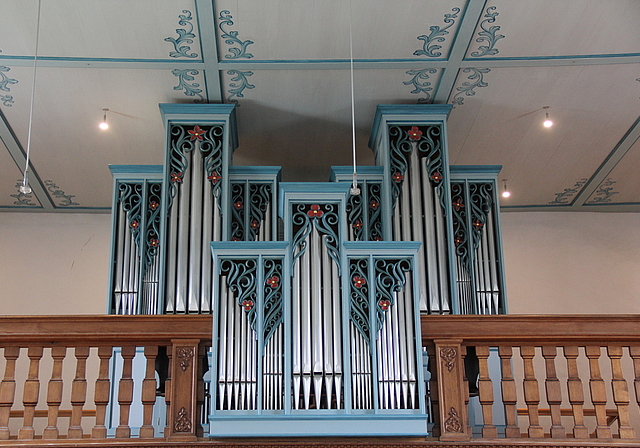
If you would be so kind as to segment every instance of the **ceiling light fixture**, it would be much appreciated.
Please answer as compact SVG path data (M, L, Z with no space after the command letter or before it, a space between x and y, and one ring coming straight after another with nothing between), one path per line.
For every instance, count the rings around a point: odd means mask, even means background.
M549 128L553 126L553 121L550 119L548 111L549 107L550 106L544 106L543 108L545 111L545 121L543 122L543 126Z
M38 0L38 7L36 29L36 38L34 58L33 75L32 87L30 104L29 121L28 128L27 145L25 161L25 167L23 173L23 178L21 186L19 188L20 193L25 194L29 194L33 191L29 185L28 175L29 171L30 154L32 130L34 101L36 85L37 65L39 38L40 27L41 7L41 0Z
M507 179L502 179L503 183L503 189L502 196L503 198L507 198L510 197L511 194L507 187Z
M107 122L107 112L110 109L106 108L101 109L104 111L103 120L99 125L99 128L103 130L105 130L109 128L109 126Z
M352 133L352 148L353 170L353 174L352 185L350 189L350 194L354 196L360 195L361 191L358 187L357 179L356 148L356 138L355 117L354 94L354 66L353 59L352 26L352 11L351 0L349 2L350 13L349 18L349 33L350 55L350 78L351 100L351 111Z

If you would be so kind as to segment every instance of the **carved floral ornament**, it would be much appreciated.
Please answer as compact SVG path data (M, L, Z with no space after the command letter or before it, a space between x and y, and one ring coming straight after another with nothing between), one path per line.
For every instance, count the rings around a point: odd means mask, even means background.
M180 362L180 366L182 371L186 371L189 367L194 356L194 349L191 347L182 347L177 349L177 357Z
M462 425L458 416L457 412L454 407L451 407L448 414L449 416L443 425L445 432L450 432L457 433L462 432Z
M188 413L185 407L181 407L174 424L174 432L186 432L188 433L192 432L192 424L188 416Z
M448 371L452 371L456 363L457 351L454 347L445 347L440 349L440 356L447 367Z

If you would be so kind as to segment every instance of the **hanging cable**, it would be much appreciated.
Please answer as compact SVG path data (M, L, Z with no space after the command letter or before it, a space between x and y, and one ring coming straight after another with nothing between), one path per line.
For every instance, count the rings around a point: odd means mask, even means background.
M41 0L38 0L38 8L36 28L36 41L34 59L33 76L30 106L28 131L25 167L23 174L23 179L22 184L19 189L20 192L24 194L29 194L32 190L29 185L28 176L30 156L30 152L32 131L33 114L35 93L36 86L37 64L39 40L41 9Z
M351 113L352 135L352 149L353 173L352 186L350 190L350 195L358 195L361 193L358 187L357 178L356 149L356 138L355 115L354 83L354 72L353 49L352 26L352 2L349 0L349 36L350 58L350 79L351 101Z

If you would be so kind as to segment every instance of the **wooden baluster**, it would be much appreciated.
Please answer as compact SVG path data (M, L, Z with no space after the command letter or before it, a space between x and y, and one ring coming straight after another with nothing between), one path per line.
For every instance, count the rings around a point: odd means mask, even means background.
M528 434L530 438L540 438L544 437L544 431L539 422L539 405L540 399L538 382L535 375L535 371L533 363L533 359L535 355L535 347L531 346L523 346L520 349L523 360L524 368L524 396L528 411L529 423Z
M5 367L5 371L3 379L0 383L0 440L8 440L10 437L9 423L10 411L14 401L15 393L15 375L16 361L19 356L20 351L20 347L4 347L4 355L6 362Z
M606 348L611 361L612 375L612 382L613 398L617 408L619 425L619 434L620 438L635 438L635 432L631 425L629 414L629 396L627 383L624 378L624 374L622 368L621 360L623 352L621 346L610 346Z
M580 377L577 361L579 353L578 347L574 346L564 346L564 355L567 361L567 370L568 378L567 382L569 401L572 407L573 418L574 422L573 434L574 438L589 438L588 428L584 424L584 413L583 411L584 397L583 383Z
M467 431L467 423L468 417L465 411L465 393L463 389L468 386L463 381L464 364L463 364L461 340L457 339L434 339L437 361L436 365L437 375L437 384L441 432L440 440L447 441L462 441L469 440L470 436Z
M90 347L75 347L76 369L75 376L72 383L71 398L72 412L69 424L68 434L68 438L73 439L80 439L83 437L82 418L82 413L84 405L86 401L87 388L86 375L86 362L90 352Z
M493 438L497 437L497 429L493 423L493 413L492 413L494 401L493 386L490 376L488 364L488 358L490 354L490 349L486 346L479 346L475 348L479 363L479 377L478 382L479 396L479 400L482 407L483 419L483 427L482 434L484 438Z
M156 399L156 391L157 387L155 377L155 363L158 352L158 346L147 346L144 350L146 361L146 372L142 387L143 422L143 425L140 430L140 438L154 438L154 428L152 423L153 415L153 410Z
M636 397L636 401L640 407L640 346L630 346L630 356L633 358L634 372L635 377L634 382L635 391Z
M118 401L120 408L120 414L119 425L116 429L115 438L129 438L131 430L129 424L130 407L133 400L133 388L134 384L132 374L132 361L135 356L136 346L123 346L121 350L121 355L123 359L122 375L119 384Z
M504 405L506 422L505 435L506 438L518 438L522 436L517 422L517 394L515 380L513 375L512 358L513 351L511 346L499 346L498 351L501 361L501 383L502 401Z
M52 371L48 386L47 398L48 410L48 425L43 432L43 439L55 439L59 438L59 430L57 425L59 409L62 401L63 386L62 373L63 361L66 355L67 347L56 346L51 348L51 354L53 361Z
M469 382L469 378L467 378L466 359L468 351L466 346L461 346L462 364L465 368L463 370L463 386L462 391L464 399L464 403L465 415L469 415L470 390ZM467 420L467 428L466 432L470 435L472 434L472 430L471 421L469 417ZM473 348L474 352L475 354L475 348ZM475 379L471 379L472 382Z
M585 346L586 355L589 361L590 377L590 384L591 400L595 409L596 417L596 438L612 438L611 428L607 424L606 407L607 399L605 385L600 372L599 358L601 354L601 350L599 346Z
M23 400L24 411L23 426L19 431L18 439L33 439L35 434L33 426L35 412L35 407L38 405L40 384L39 379L39 366L43 353L43 347L31 346L28 350L28 356L30 360L29 365L28 376L24 383Z
M95 425L92 430L92 438L106 438L107 434L107 429L105 425L107 408L110 398L110 389L109 370L113 349L111 346L102 346L98 348L98 356L100 360L98 376L95 384L94 399L96 410L96 418Z
M173 440L188 441L197 439L196 432L196 426L200 424L197 406L197 390L199 366L198 354L199 350L199 340L179 339L181 340L172 340L171 389L171 404L167 418L169 423L168 439Z
M434 437L438 437L442 434L440 430L442 423L441 416L439 412L440 409L438 395L438 387L437 366L439 357L437 355L435 349L435 345L428 345L427 347L429 370L430 375L429 386L429 390L431 405L431 417L434 424L432 434Z
M546 376L545 385L547 401L550 407L551 419L551 438L566 438L566 431L562 424L561 414L562 394L559 380L557 377L555 361L557 354L557 350L556 346L542 346L542 354L545 360L545 364Z
M172 347L168 346L166 349L167 362L168 366L167 377L165 381L165 396L166 414L167 416L166 421L166 425L164 431L164 435L167 439L171 433L171 422L168 416L172 415L171 414L171 396L172 386L171 388L172 381L171 379L173 366Z

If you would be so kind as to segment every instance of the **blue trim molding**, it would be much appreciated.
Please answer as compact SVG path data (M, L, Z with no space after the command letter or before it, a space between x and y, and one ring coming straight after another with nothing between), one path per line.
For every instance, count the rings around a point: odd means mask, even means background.
M175 58L183 57L188 58L198 58L198 53L188 53L191 49L190 46L183 44L192 44L196 36L193 32L194 27L191 22L192 18L192 13L188 10L182 10L183 14L178 16L179 19L178 24L186 28L180 29L179 27L176 31L178 38L167 37L164 40L173 44L174 50L169 53L169 56Z
M238 31L233 31L225 29L226 25L230 26L234 24L230 11L226 10L220 11L219 20L220 21L218 27L222 33L221 36L227 45L231 46L228 50L231 54L225 55L225 59L237 59L244 58L249 59L254 57L253 54L247 52L247 47L255 42L248 40L243 41L238 38ZM237 45L239 47L233 47L233 45Z
M448 29L453 26L460 10L461 9L456 7L452 9L452 13L444 15L444 23L448 24L442 28L435 25L430 27L430 34L418 36L417 39L423 41L423 49L416 50L413 54L416 56L425 56L435 58L442 56L441 52L436 50L440 50L442 46L437 44L445 41L445 36L449 34Z

